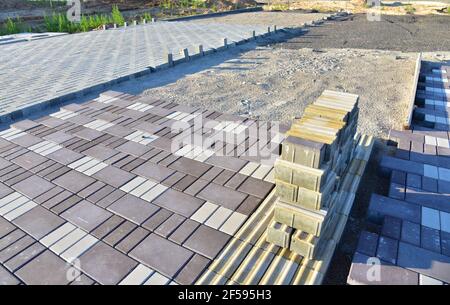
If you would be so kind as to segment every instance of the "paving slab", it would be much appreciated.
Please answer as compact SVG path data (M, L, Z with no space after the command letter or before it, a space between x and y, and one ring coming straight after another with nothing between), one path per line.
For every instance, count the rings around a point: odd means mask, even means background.
M80 257L80 269L88 275L101 284L110 285L117 284L138 264L135 261L118 251L112 248L104 243L100 242L95 245Z
M144 240L133 250L130 252L130 256L145 264L163 274L171 278L185 265L192 256L193 252L161 237L155 234L151 234Z

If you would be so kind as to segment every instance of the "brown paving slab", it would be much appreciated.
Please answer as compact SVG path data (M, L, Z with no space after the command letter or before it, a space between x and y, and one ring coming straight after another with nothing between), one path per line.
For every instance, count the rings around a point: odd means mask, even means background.
M77 195L83 198L89 197L91 195L98 192L98 191L106 186L106 184L100 181L96 181L96 182L92 184L78 193Z
M58 179L53 180L54 183L74 193L77 193L91 184L95 182L95 179L94 179L76 171L73 170L63 175L57 178Z
M140 158L135 158L135 159L125 165L126 166L121 167L121 169L122 169L129 172L133 170L139 166L146 162L146 161Z
M20 281L10 272L2 266L0 264L0 286L7 285L16 285L20 284Z
M184 192L192 196L196 196L205 186L209 184L209 181L201 179L198 179L186 189L185 188Z
M36 202L40 203L42 206L48 209L50 209L65 200L72 196L72 194L68 191L64 190L64 191L46 200L41 202L40 198L48 193L52 192L50 191L36 198L37 200Z
M28 134L12 139L9 141L13 143L24 147L29 147L38 143L42 142L42 140L38 137Z
M132 173L148 178L152 179L158 182L162 181L174 173L175 171L163 166L158 165L150 162L146 162L132 171Z
M152 149L146 146L145 145L130 141L127 141L127 142L115 148L118 150L118 151L132 155L136 157L139 157L144 154L151 150Z
M131 174L130 173L112 166L108 166L94 174L93 177L97 178L99 180L115 187L118 188L125 184L134 178L135 178L135 175Z
M130 194L125 195L107 208L114 213L119 215L137 224L141 224L151 216L156 213L159 209L159 207L153 204L143 200Z
M107 185L105 185L105 186L95 192L87 197L86 199L91 202L94 203L96 203L110 194L116 189L111 186ZM98 182L94 183L95 184Z
M236 211L237 212L247 215L248 215L252 214L263 200L263 199L258 198L250 195L250 196L247 197L238 208Z
M12 193L13 192L14 192L13 190L5 185L0 183L0 198L2 198Z
M151 234L134 249L130 253L129 255L144 264L170 278L173 278L177 273L188 261L193 256L193 252L154 234Z
M99 242L81 256L79 257L81 270L100 284L111 285L119 283L132 269L136 267L137 263L119 251L114 249L102 242Z
M136 229L127 236L118 244L117 243L116 249L117 249L125 253L129 252L138 244L151 233L147 230L141 227L137 227Z
M1 251L0 252L0 263L4 263L11 258L18 254L25 249L30 246L35 242L34 239L27 235L13 243L6 248Z
M104 130L104 132L108 133L115 136L122 138L124 138L134 132L135 131L130 128L129 128L119 125L114 125Z
M88 128L84 128L79 131L73 134L76 136L88 141L92 141L102 136L105 133L92 129Z
M103 239L103 241L112 246L116 245L134 230L137 226L133 223L129 221L125 220L121 225L116 228Z
M85 200L83 200L61 214L61 218L62 217L81 228L88 232L92 231L102 223L112 216L113 214Z
M195 177L190 175L186 175L180 180L172 186L171 187L179 191L183 191L195 182L198 179Z
M157 164L164 160L170 156L171 156L171 153L166 151L162 151L152 157L150 160L153 163L157 163ZM159 164L162 166L166 166L167 165Z
M122 217L115 215L111 217L103 223L90 233L92 235L98 238L99 239L103 239L103 238L114 230L125 221Z
M161 137L149 143L149 146L161 149L162 150L164 150L168 152L172 150L171 149L172 141L171 140L164 137Z
M180 172L175 172L174 174L169 177L160 183L168 187L171 187L177 183L187 175Z
M112 157L118 153L118 152L110 148L106 147L102 145L97 145L95 146L90 148L84 151L83 150L83 154L93 157L99 160L103 161Z
M166 238L180 226L186 218L177 214L173 214L154 231L154 233L155 233L165 238Z
M153 231L171 216L173 213L166 209L162 208L141 225L143 226L143 227L151 231Z
M55 131L55 132L50 134L43 137L44 139L58 144L61 144L71 139L73 139L73 136L64 132L60 131Z
M87 276L88 275L82 274L69 284L72 285L94 285L96 282Z
M62 166L55 170L54 170L50 173L45 175L44 177L48 180L52 180L61 176L66 173L70 171L70 168L63 166Z
M213 182L220 185L224 185L226 182L230 180L230 179L235 173L231 171L227 170L223 170L218 176L213 179Z
M186 219L169 237L169 241L170 240L180 245L184 243L193 232L197 229L200 224L200 223L190 219Z
M72 195L55 206L51 208L51 211L58 215L64 212L72 207L82 200L82 198L76 195Z
M70 283L71 279L68 279L67 274L71 266L62 259L48 250L47 250L38 256L18 270L15 274L17 276L26 284L31 285L65 285Z
M243 202L247 195L243 193L212 183L208 184L197 196L198 197L229 209L234 210Z
M16 227L4 218L0 217L0 238L2 238L10 233L16 229Z
M18 183L13 186L15 190L32 199L46 192L54 187L54 185L46 180L37 176L32 176Z
M25 236L25 233L19 229L15 229L1 238L0 241L0 250L2 250L6 248L10 245L17 241Z
M0 169L4 169L11 165L12 163L4 159L0 158Z
M240 191L261 198L265 198L270 192L274 186L274 184L258 179L252 177L248 177L241 185L238 189Z
M195 282L202 274L211 262L212 261L200 255L195 254L185 266L178 274L175 279L176 282L182 285L191 285L195 283Z
M214 259L216 256L226 244L230 238L229 235L211 228L204 225L200 225L197 229L188 239L183 245L187 248L192 250L210 259Z
M221 156L213 155L205 161L206 163L226 169L236 172L240 172L238 171L243 168L247 163L247 161L233 157L227 156Z
M47 156L47 157L64 165L67 165L71 163L84 157L82 154L75 152L65 148L62 148L48 155Z
M41 204L47 201L56 196L64 191L61 187L57 186L55 186L55 187L39 196L33 199L33 201L39 204Z
M95 204L101 207L106 208L119 199L125 195L126 193L120 190L118 190L116 189L105 197L97 202Z
M26 120L22 120L18 122L11 124L12 127L19 129L23 131L39 126L39 124L31 120L27 119Z
M196 177L198 177L202 176L205 172L209 170L211 166L201 162L194 160L182 157L176 161L172 163L169 167L172 169L186 173Z
M147 122L139 122L134 128L141 131L147 132L151 134L155 134L160 131L164 127Z
M244 175L239 173L235 173L232 178L225 183L225 186L231 188L235 190L246 180L247 176Z
M45 209L39 206L36 206L28 212L24 214L13 220L13 223L21 229L36 239L40 239L63 224L64 220L60 217Z
M13 272L20 268L40 254L44 251L47 249L43 246L43 245L38 242L34 242L31 246L22 251L18 254L12 258L7 261L4 265L7 269Z
M167 189L166 191L156 198L153 202L157 205L163 207L188 218L204 203L204 201L195 197L189 195L172 189Z

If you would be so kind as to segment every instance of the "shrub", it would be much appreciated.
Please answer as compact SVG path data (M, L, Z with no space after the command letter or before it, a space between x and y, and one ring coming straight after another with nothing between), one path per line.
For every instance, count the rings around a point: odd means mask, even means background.
M117 5L113 5L112 8L112 23L114 23L118 25L123 25L125 21L125 20ZM104 16L102 15L102 17L106 17ZM107 23L106 21L105 25Z

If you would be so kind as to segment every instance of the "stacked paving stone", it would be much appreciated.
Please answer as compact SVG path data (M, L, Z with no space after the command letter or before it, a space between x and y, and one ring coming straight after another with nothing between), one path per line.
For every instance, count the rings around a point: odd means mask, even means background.
M281 158L276 161L275 168L276 193L278 197L275 207L273 219L267 230L267 240L272 243L281 247L286 248L306 258L315 258L320 250L320 245L325 245L339 218L336 212L338 200L331 200L332 195L337 193L341 184L339 178L343 175L351 160L354 147L358 116L358 95L330 91L326 90L314 103L306 108L303 117L294 121L282 146Z
M350 284L399 284L422 285L450 283L450 134L448 109L450 104L450 66L435 66L430 63L423 63L416 96L413 123L410 130L400 131L391 130L389 138L396 144L395 154L391 156L382 156L380 173L390 178L388 195L373 194L370 200L368 226L361 234L347 281ZM379 260L379 278L366 277L371 266L367 260L374 257Z

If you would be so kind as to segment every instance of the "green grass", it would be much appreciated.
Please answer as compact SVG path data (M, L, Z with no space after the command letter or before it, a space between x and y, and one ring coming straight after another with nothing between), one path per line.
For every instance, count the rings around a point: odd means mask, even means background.
M417 10L410 4L409 4L404 7L406 8L404 8L407 14L415 14L413 13Z
M31 28L27 26L22 22L20 18L13 19L9 18L8 18L4 24L0 27L0 36L3 35L8 35L15 34L23 32L31 32Z
M112 8L112 12L111 14L113 23L119 25L117 26L122 26L125 22L125 20L117 5L113 5Z
M447 7L448 8L444 11L448 14L450 14L450 7Z

